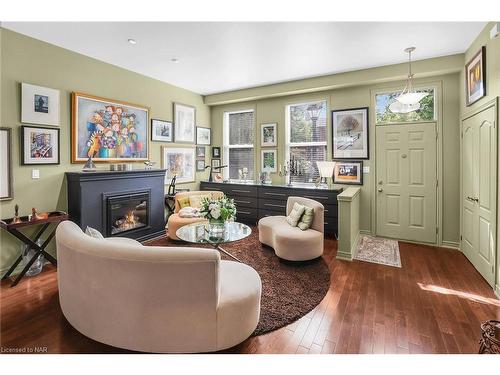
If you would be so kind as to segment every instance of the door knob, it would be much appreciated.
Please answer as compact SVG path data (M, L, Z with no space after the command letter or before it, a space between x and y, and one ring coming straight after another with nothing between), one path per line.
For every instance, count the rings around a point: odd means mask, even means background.
M381 187L377 189L378 192L382 192L383 190Z
M407 156L407 154L402 154L401 156L402 158L406 158Z

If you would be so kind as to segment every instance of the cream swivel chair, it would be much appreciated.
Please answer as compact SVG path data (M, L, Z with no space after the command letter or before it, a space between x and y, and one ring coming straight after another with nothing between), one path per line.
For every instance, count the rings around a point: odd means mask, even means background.
M221 260L219 252L213 249L142 246L139 242L126 238L97 239L87 235L73 222L65 221L58 226L56 234L58 261L58 277L59 299L63 314L72 326L87 337L112 346L141 352L176 353L213 352L231 347L243 341L253 333L259 320L261 291L261 279L254 269L242 263Z
M187 197L208 195L214 198L219 198L224 196L223 192L217 191L190 191L188 192L180 192L175 195L175 204L174 213L169 216L166 227L166 230L168 237L174 240L179 240L176 234L177 230L181 227L189 224L207 220L199 217L193 218L184 218L179 216L179 211L181 208L178 200Z
M297 227L293 227L288 224L285 216L271 216L260 219L258 225L260 242L273 248L278 257L286 260L295 261L304 261L313 259L319 257L323 254L324 242L324 206L320 203L311 199L291 196L287 199L286 215L288 215L292 209L295 202L314 209L314 216L312 224L310 228L304 231Z

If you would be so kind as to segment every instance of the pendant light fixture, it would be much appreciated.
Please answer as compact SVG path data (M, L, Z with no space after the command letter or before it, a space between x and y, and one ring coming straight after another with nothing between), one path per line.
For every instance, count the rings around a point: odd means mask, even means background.
M389 108L391 112L398 113L407 113L415 111L420 108L420 101L429 94L425 92L416 92L413 82L413 78L414 76L411 69L411 53L417 48L413 47L407 47L404 51L409 54L409 71L406 86L397 98L395 102L390 105Z

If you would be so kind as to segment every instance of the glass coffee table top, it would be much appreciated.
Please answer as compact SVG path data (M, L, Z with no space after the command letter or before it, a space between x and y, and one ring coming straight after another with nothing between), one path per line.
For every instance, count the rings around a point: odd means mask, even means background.
M228 222L224 224L224 232L219 236L215 237L210 235L209 230L209 222L198 222L196 223L190 224L183 226L177 230L176 234L178 238L186 242L204 244L210 244L216 249L222 252L236 260L239 261L238 259L220 247L220 244L237 241L248 237L252 232L250 227L244 224L236 222Z

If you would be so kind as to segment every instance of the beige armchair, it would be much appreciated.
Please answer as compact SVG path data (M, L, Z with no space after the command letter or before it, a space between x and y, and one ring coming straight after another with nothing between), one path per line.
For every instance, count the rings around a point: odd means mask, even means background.
M166 229L168 237L174 240L180 240L176 235L176 231L181 227L189 224L207 220L202 218L184 218L180 217L178 213L180 209L179 200L180 199L187 197L205 195L209 195L213 198L218 198L224 195L221 191L191 191L189 192L180 192L175 195L175 206L174 213L170 215L167 222Z
M96 239L87 235L74 223L66 220L58 226L56 234L58 269L59 301L64 315L71 325L84 335L100 342L117 347L142 352L175 353L211 352L229 348L245 340L255 329L259 320L261 291L261 280L256 271L245 264L221 260L218 250L197 248L155 247L143 246L135 240L124 238Z
M297 227L293 227L288 224L285 216L271 216L260 219L258 225L260 242L273 248L277 256L283 259L293 261L302 261L309 260L322 256L324 245L324 206L320 203L311 199L291 196L287 201L286 215L288 215L292 209L295 202L314 209L314 218L311 227L304 231Z

